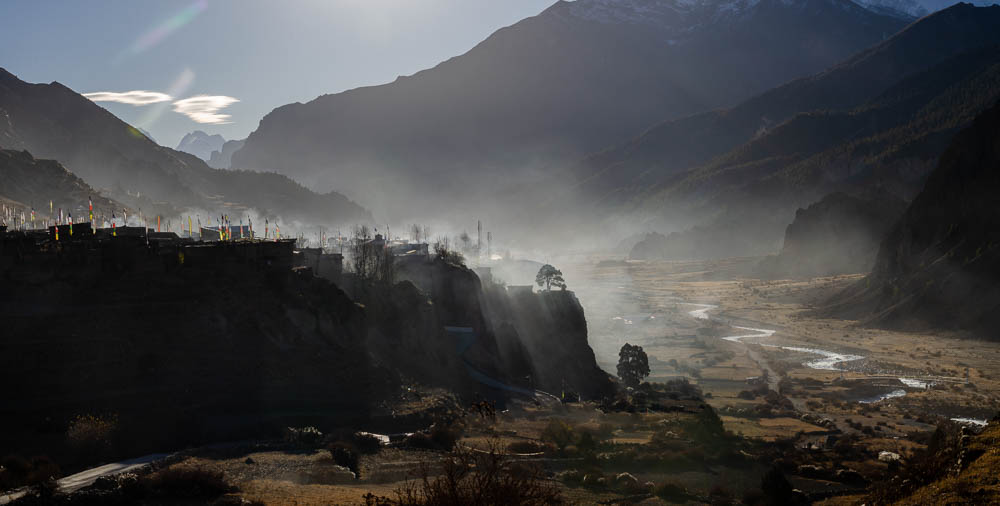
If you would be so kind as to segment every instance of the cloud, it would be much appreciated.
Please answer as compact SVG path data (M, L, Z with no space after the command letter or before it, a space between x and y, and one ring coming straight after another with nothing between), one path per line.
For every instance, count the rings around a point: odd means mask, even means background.
M98 102L106 101L122 103L131 105L140 106L169 101L172 97L164 93L141 90L135 90L124 92L110 92L106 91L87 93L83 94L83 96L93 101Z
M174 102L174 111L186 115L195 122L210 124L224 124L229 123L230 114L217 114L218 111L240 100L226 96L215 96L199 95L192 97L180 100Z

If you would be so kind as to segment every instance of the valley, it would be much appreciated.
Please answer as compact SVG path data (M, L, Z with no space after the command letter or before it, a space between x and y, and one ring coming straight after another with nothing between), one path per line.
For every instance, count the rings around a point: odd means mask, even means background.
M51 11L24 0L0 3L0 16L20 21L1 33L0 139L0 506L209 504L215 506L364 504L368 506L619 504L793 505L1000 504L1000 176L1000 5L902 0L460 0L359 2L157 2L98 9L69 2Z
M761 281L747 276L757 258L707 262L600 262L573 271L601 286L591 298L585 288L577 288L591 321L591 342L604 369L615 366L617 349L626 342L642 345L650 353L651 382L686 377L712 396L708 402L723 415L729 429L778 437L791 437L799 427L776 433L769 418L752 419L745 416L765 404L765 399L744 395L766 376L764 383L789 398L798 418L805 414L828 419L846 433L861 432L851 424L878 428L879 436L905 438L908 431L932 429L939 421L952 419L973 420L984 423L1000 409L1000 344L983 337L944 333L911 333L860 327L854 321L816 318L808 314L813 305L862 278L854 275L798 280Z

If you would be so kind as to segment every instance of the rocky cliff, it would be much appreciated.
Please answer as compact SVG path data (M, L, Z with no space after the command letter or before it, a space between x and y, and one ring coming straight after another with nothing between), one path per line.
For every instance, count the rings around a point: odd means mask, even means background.
M977 117L974 122L955 137L921 191L900 219L884 237L871 275L835 298L824 312L832 315L860 319L874 325L911 329L951 329L965 331L984 338L995 338L995 330L1000 327L1000 208L996 205L1000 184L1000 104Z
M410 263L401 270L400 276L409 280L427 297L417 303L435 308L425 310L438 313L438 320L446 325L472 328L476 339L462 356L463 363L474 370L469 376L478 390L508 392L538 389L557 394L564 390L579 393L588 398L598 398L610 393L614 387L608 375L597 366L595 356L587 340L587 325L583 309L572 292L510 293L503 287L487 281L484 285L472 270L439 261ZM432 361L430 367L453 366L452 361ZM412 362L423 363L420 357ZM483 375L503 385L487 380Z
M853 273L868 273L872 267L881 239L885 233L906 210L906 202L885 190L876 190L860 195L852 195L840 192L828 195L818 202L796 212L795 220L787 227L781 252L762 261L758 269L759 275L766 277L811 277Z
M491 287L487 292L488 314L495 327L502 329L500 343L515 363L519 360L525 360L531 364L531 381L535 388L557 395L572 392L589 399L600 398L612 394L615 388L610 376L598 367L594 353L588 341L588 330L583 308L572 291L515 292L511 293L497 287Z
M345 424L364 419L389 375L372 367L365 346L365 312L336 287L323 280L234 262L197 266L170 247L146 247L142 240L121 237L94 247L69 242L49 251L32 250L25 244L4 243L1 267L0 319L5 322L0 345L0 377L4 401L0 407L0 444L6 451L48 453L55 457L65 450L65 427L76 415L117 415L124 456L161 451L191 443L238 439L261 434L297 420L338 420Z

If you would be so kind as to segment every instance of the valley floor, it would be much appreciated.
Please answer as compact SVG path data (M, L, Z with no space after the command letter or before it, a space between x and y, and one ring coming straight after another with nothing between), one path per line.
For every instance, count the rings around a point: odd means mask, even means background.
M963 419L985 421L1000 411L1000 342L952 335L907 333L859 327L854 321L818 319L807 314L811 307L863 276L853 275L805 280L760 281L747 276L755 259L738 259L709 262L601 262L573 272L588 277L605 292L595 297L587 287L575 287L590 323L590 340L603 369L614 372L618 348L626 342L642 345L650 356L651 382L684 375L713 395L709 403L724 412L748 408L762 401L739 399L739 391L752 390L754 379L766 374L773 388L781 381L798 411L830 418L848 432L847 418L870 425L880 421L891 422L900 429L883 431L895 436L903 430L927 429L941 419ZM747 424L731 422L738 429ZM758 426L763 433L774 431Z
M537 464L544 470L544 483L557 488L564 499L578 504L754 503L768 469L776 465L805 499L824 504L862 504L869 484L892 476L893 458L906 460L928 444L929 435L941 423L951 420L977 430L1000 411L1000 343L962 336L905 333L859 327L856 322L813 318L807 310L839 289L863 279L858 275L800 280L761 281L751 277L754 258L706 262L631 262L564 259L560 268L586 310L590 342L603 369L614 372L619 348L626 342L642 346L649 355L651 377L665 400L649 411L650 404L630 398L634 413L599 410L599 398L564 404L545 398L515 400L492 420L467 412L459 418L458 448L476 451L500 443L515 461ZM219 471L238 491L229 496L271 504L363 504L365 494L392 497L400 488L423 476L434 476L448 452L395 445L361 457L359 479L337 466L322 445L299 449L274 441L237 448L192 450L169 458L169 467ZM691 393L684 380L699 387L704 397ZM553 427L568 431L563 445ZM509 285L530 283L524 279L507 279ZM722 429L705 432L720 419Z

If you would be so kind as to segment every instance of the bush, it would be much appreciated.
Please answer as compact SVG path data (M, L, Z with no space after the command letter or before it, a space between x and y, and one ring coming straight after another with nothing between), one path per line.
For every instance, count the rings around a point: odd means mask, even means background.
M716 484L710 489L708 497L709 499L709 503L714 506L729 506L735 502L735 497L730 491L721 485Z
M780 505L787 505L795 503L795 495L792 487L778 466L773 466L762 478L761 485L761 489L766 499L767 504Z
M370 434L354 433L351 441L360 454L369 455L378 453L380 450L382 445L380 439Z
M6 490L28 485L36 485L60 476L60 469L48 456L36 456L29 460L16 455L9 455L0 460L0 490Z
M313 426L299 428L293 427L286 427L284 436L286 442L303 447L314 448L320 445L323 438L323 433Z
M559 488L545 480L543 472L540 467L511 462L503 451L500 443L492 441L489 451L480 453L464 449L458 450L442 461L437 477L432 478L432 474L428 468L424 468L418 480L410 482L396 490L396 501L381 499L377 501L366 499L369 504L397 504L402 506L483 504L498 505L545 505L562 503Z
M559 450L564 450L569 445L576 441L576 433L572 427L564 421L556 419L551 419L546 427L541 434L541 438L545 441L553 442Z
M106 451L111 445L114 437L118 430L118 416L113 414L102 416L86 414L88 415L79 415L70 422L66 434L69 445L80 451L90 453L100 453Z
M214 471L201 468L171 467L150 475L142 480L143 485L149 490L151 494L163 498L186 499L205 499L214 498L227 493L236 491L236 488L226 484L222 471Z
M694 498L693 496L686 488L679 484L671 482L664 482L654 487L653 494L662 499L668 502L675 503L685 503Z
M429 432L417 432L407 437L404 444L408 447L435 450L449 451L454 448L461 434L458 429L438 423L432 426Z
M507 450L512 453L521 454L530 454L544 452L548 447L542 444L531 441L516 441L507 445Z
M355 473L355 477L360 477L359 463L360 457L358 451L352 444L343 442L336 442L331 444L327 448L334 462L338 465L347 468Z

